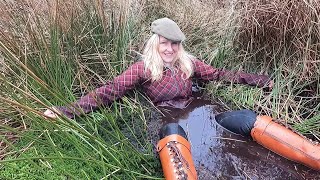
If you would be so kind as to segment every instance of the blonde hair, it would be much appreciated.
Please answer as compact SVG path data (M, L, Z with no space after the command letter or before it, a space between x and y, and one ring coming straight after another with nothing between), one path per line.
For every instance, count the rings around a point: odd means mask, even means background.
M143 59L146 72L150 71L151 75L151 79L152 81L156 81L161 80L163 73L163 68L164 66L163 61L158 51L159 44L160 42L159 38L160 38L158 34L153 34L149 39L146 44L144 49L142 57ZM183 73L182 78L187 79L191 77L193 73L193 64L191 59L195 58L194 57L185 51L182 44L180 43L179 42L179 47L176 59L174 61L174 65L176 65Z

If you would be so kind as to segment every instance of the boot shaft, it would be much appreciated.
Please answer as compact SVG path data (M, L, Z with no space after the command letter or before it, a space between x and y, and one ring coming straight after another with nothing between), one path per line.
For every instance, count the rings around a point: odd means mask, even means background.
M297 134L283 126L273 121L271 117L267 116L257 116L257 119L254 125L254 127L251 131L251 135L253 139L263 146L280 155L286 158L303 164L316 170L320 171L320 146L311 142L311 141Z
M164 175L166 180L183 180L181 179L190 180L197 180L197 175L196 170L193 162L191 152L191 148L190 144L187 139L184 131L181 126L175 123L169 123L169 125L164 126L160 131L160 136L163 137L157 144L157 150L159 154L162 167Z

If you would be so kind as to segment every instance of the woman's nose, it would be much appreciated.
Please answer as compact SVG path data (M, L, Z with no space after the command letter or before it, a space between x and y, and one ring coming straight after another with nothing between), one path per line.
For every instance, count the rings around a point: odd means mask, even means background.
M173 51L172 44L168 44L167 49L167 51L171 51L169 52Z

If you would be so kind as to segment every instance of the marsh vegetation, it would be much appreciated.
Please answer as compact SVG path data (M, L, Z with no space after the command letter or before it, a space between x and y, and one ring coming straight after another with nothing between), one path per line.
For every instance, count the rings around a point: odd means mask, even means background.
M209 0L180 0L176 1L154 0L124 0L104 1L94 0L65 1L22 0L20 1L0 1L0 159L0 179L142 179L160 179L162 175L159 160L154 156L153 147L147 133L147 121L154 108L144 94L137 90L108 107L102 107L97 111L83 116L75 121L62 117L54 121L43 117L44 109L57 105L66 105L119 74L132 63L138 60L145 41L150 34L149 25L155 18L170 17L178 23L187 37L185 44L188 51L215 67L270 75L275 83L272 91L221 82L211 82L205 86L205 92L209 97L218 98L227 103L233 109L249 108L259 113L273 116L278 121L313 140L320 142L319 85L320 81L320 2L291 0L280 1L236 0L231 1Z

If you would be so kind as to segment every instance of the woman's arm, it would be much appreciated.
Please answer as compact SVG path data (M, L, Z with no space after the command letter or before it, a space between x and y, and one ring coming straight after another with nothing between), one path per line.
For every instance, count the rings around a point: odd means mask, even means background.
M111 104L115 100L121 98L128 90L132 90L140 81L144 79L144 65L142 61L133 64L125 71L120 75L115 78L110 82L103 86L98 88L84 96L75 102L69 105L65 106L55 107L58 111L64 114L69 118L73 118L77 115L84 114L96 110L99 106L103 105L107 105ZM52 116L50 110L46 110L44 115L49 114Z
M241 72L237 72L226 70L214 68L211 66L197 59L195 59L194 61L193 59L194 67L194 76L203 80L220 80L237 83L250 85L252 86L265 87L272 86L272 83L271 78L265 75L260 75Z

